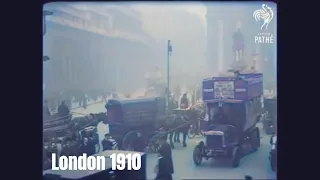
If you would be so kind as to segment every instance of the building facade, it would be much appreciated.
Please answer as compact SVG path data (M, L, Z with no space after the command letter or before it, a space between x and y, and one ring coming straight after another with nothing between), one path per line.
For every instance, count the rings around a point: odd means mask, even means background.
M145 75L135 70L143 53L144 58L149 54L149 43L150 39L143 33L140 26L139 18L114 8L109 11L104 11L103 15L93 11L83 11L67 5L59 7L47 7L55 14L47 19L47 32L44 38L44 54L48 55L51 60L44 63L44 81L47 94L55 94L56 92L67 91L80 90L84 92L94 90L108 90L117 89L120 91L128 87L137 88L133 82L143 81ZM131 22L128 26L125 25Z

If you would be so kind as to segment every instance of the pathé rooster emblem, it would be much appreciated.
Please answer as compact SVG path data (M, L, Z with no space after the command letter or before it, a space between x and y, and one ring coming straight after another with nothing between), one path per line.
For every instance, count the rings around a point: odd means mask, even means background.
M253 16L257 22L258 21L263 20L264 23L263 24L262 23L261 30L266 29L264 30L268 30L268 26L271 21L272 21L274 14L274 13L271 7L270 7L266 4L262 4L262 9L257 9L259 10L254 11Z

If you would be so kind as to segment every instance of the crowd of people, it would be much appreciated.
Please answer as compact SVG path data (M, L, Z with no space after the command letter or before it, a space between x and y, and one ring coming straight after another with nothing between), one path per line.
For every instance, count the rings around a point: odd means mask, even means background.
M95 102L98 100L98 96L102 98L102 100L106 101L108 95L113 94L110 92L105 91L99 90L101 91L96 90L94 91L83 92L81 91L68 91L56 93L52 93L48 94L48 92L45 98L47 105L51 111L55 111L63 100L65 104L70 108L72 108L72 104L74 103L78 103L78 106L81 107L86 108L90 100Z

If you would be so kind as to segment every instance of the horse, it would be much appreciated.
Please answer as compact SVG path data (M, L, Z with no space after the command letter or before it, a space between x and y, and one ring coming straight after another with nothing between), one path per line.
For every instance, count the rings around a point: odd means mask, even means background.
M169 133L169 138L171 146L172 147L174 148L172 141L172 137L174 141L175 142L180 143L180 133L182 133L183 137L182 145L185 147L187 146L186 142L186 138L189 130L192 124L193 125L198 124L198 120L203 116L204 112L202 108L202 106L197 104L197 105L192 106L190 109L183 113L183 115L176 115L175 117L172 125L176 128L176 130Z
M69 125L69 128L67 129L74 130L80 130L86 128L84 127L93 126L97 126L97 125L99 122L98 114L90 114L85 116L77 117L73 118Z
M174 149L175 148L173 140L173 137L178 135L181 132L183 135L183 139L182 143L185 148L187 146L186 141L186 139L188 131L190 124L190 122L185 121L181 116L171 115L167 115L163 117L157 119L156 125L156 129L161 129L162 132L166 132L167 133L166 135L169 140L172 149ZM168 136L169 134L169 138Z

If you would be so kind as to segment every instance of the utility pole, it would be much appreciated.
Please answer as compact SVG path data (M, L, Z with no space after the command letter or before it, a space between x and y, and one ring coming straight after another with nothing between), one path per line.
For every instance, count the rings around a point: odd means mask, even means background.
M167 45L167 106L168 108L170 93L170 56L172 52L171 40L168 40Z

